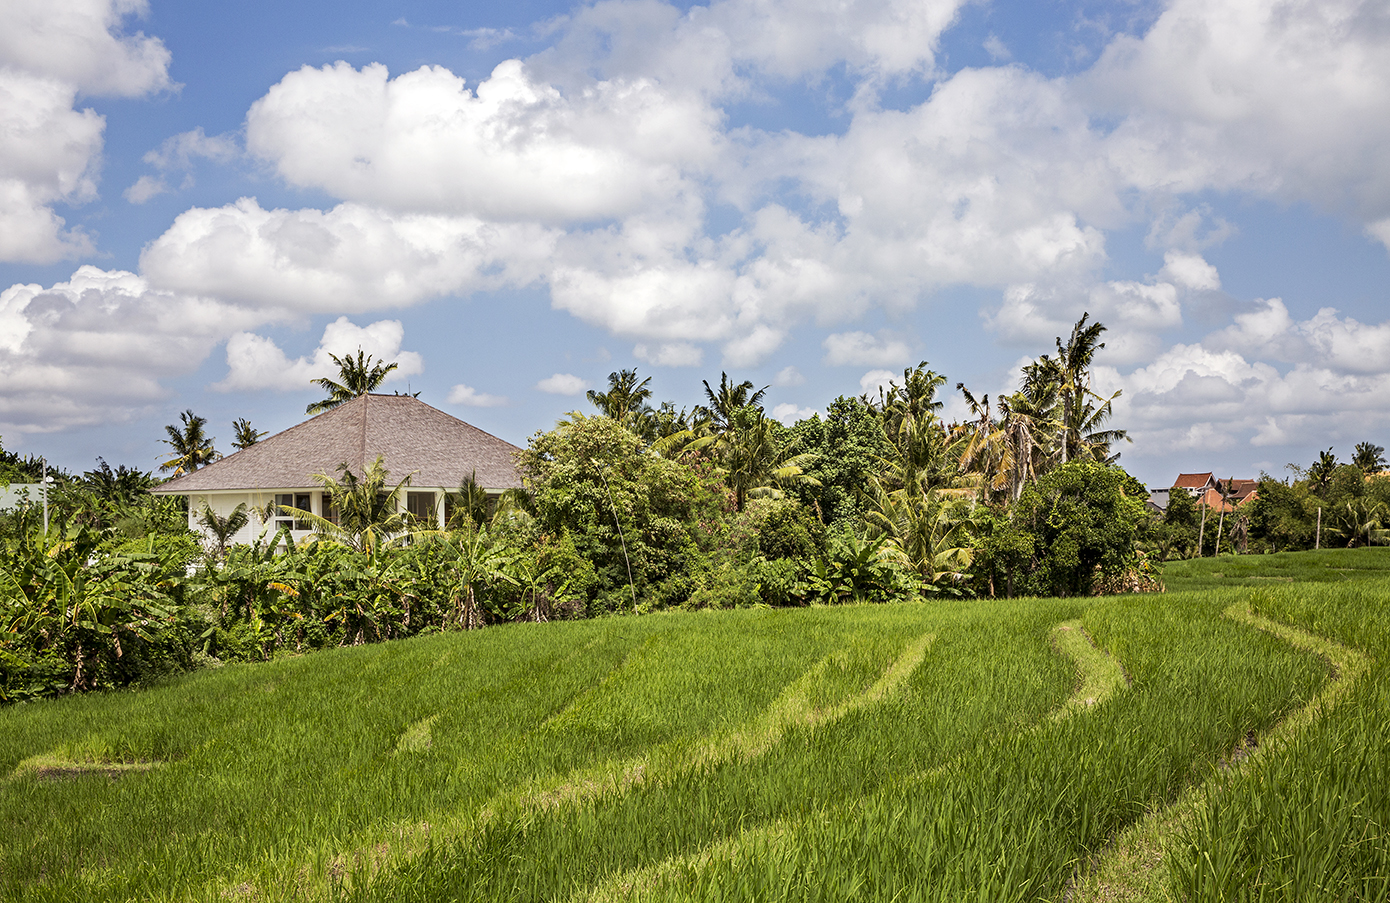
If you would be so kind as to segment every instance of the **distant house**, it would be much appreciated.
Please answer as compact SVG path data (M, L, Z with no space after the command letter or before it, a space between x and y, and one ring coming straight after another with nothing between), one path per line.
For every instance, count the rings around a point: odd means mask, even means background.
M1160 511L1166 510L1172 491L1182 489L1189 493L1199 506L1204 506L1218 511L1223 508L1229 512L1246 502L1258 496L1258 480L1229 478L1217 479L1212 472L1199 473L1180 473L1170 489L1150 489L1150 506ZM1226 487L1226 498L1223 502L1222 487Z
M409 396L364 395L240 451L152 489L155 494L188 496L190 528L197 530L196 518L205 500L216 514L226 516L242 503L260 512L232 540L239 543L251 543L265 525L273 531L287 525L296 541L311 534L310 525L274 510L268 525L260 519L269 506L291 506L332 520L331 506L315 476L323 473L338 479L344 463L358 476L381 455L392 486L410 475L410 485L401 491L400 509L441 527L446 523L447 493L456 492L463 481L472 477L492 497L523 485L513 456L521 449Z

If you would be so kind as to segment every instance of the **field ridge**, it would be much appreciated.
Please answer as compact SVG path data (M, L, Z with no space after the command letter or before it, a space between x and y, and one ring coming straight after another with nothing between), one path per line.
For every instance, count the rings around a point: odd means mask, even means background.
M1070 899L1078 903L1119 903L1123 901L1163 899L1165 874L1163 858L1169 842L1222 787L1224 782L1260 765L1261 761L1284 749L1348 695L1356 682L1368 669L1371 661L1365 653L1292 625L1280 623L1255 613L1249 597L1225 608L1222 616L1279 638L1294 647L1322 658L1332 667L1326 684L1309 702L1294 711L1260 737L1250 738L1230 759L1224 774L1187 788L1173 803L1157 810L1122 831L1111 846L1092 862L1088 876L1078 882Z

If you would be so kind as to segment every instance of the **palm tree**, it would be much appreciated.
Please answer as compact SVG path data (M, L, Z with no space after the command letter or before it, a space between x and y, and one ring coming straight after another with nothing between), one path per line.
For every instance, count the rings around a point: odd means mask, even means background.
M1000 490L1008 485L1013 464L1007 438L993 418L988 393L977 399L963 383L957 383L957 389L962 392L974 418L956 427L950 437L959 459L959 469L963 472L973 472L981 475L984 483L980 490Z
M1330 483L1334 473L1340 465L1330 447L1328 450L1319 453L1319 458L1306 470L1306 475L1313 488L1317 490L1326 489Z
M1356 445L1352 463L1368 475L1378 473L1385 469L1387 465L1384 455L1385 449L1370 442L1363 442Z
M651 377L638 381L636 369L624 369L608 374L608 392L587 391L587 397L600 411L603 415L626 424L642 413L647 406L646 402L653 395L649 385Z
M921 494L907 491L886 492L879 488L875 510L868 512L868 523L881 534L903 562L917 572L924 582L930 585L963 581L973 560L973 552L967 533L969 520L953 516L946 502L931 490Z
M717 457L727 471L727 481L735 493L735 510L742 511L749 496L778 498L782 496L782 486L797 483L819 486L819 482L804 472L818 457L810 453L791 455L776 438L772 420L758 407L748 405L734 410L729 428L716 443Z
M439 538L451 558L449 565L453 572L455 609L451 619L460 628L470 630L482 627L483 623L477 600L477 589L501 581L518 586L518 581L508 573L513 558L489 541L486 529L443 534Z
M324 474L315 474L314 478L330 498L336 518L330 519L316 515L309 511L289 506L279 506L280 512L311 524L318 537L372 555L383 544L406 533L411 526L407 515L398 510L400 494L409 483L412 475L408 475L393 488L387 489L389 473L384 466L384 457L379 455L359 479L345 463L339 465L337 478Z
M83 474L83 479L90 487L94 495L100 500L115 504L128 504L146 493L156 480L149 474L120 464L114 470L103 458L97 457L98 467Z
M765 386L753 393L754 383L746 380L737 384L732 383L725 372L721 372L721 378L718 391L713 390L707 380L702 380L706 397L709 402L708 406L696 406L693 419L706 421L713 432L717 434L727 431L730 427L734 412L744 407L753 406L761 410L760 402L769 387Z
M310 380L328 393L328 397L307 406L306 413L316 414L331 410L355 398L369 393L378 387L390 372L398 368L398 362L376 362L359 347L355 358L350 354L341 358L334 354L328 354L339 368L339 382L326 377Z
M172 424L164 426L169 438L160 441L171 446L173 450L168 459L159 466L162 471L174 471L174 476L192 472L222 457L213 446L214 439L205 435L206 419L197 415L190 409L180 415L182 428Z
M1057 358L1053 360L1045 356L1038 362L1051 371L1057 383L1061 411L1060 464L1077 458L1104 461L1110 458L1109 448L1113 443L1129 438L1124 430L1102 430L1101 426L1110 417L1112 401L1122 394L1118 390L1109 397L1100 396L1090 389L1090 369L1096 354L1106 346L1099 340L1106 328L1100 321L1087 325L1088 311L1077 321L1067 342L1063 344L1061 337L1056 338Z
M1351 499L1330 510L1328 531L1344 539L1349 547L1357 547L1363 543L1368 546L1385 540L1387 531L1382 528L1387 511L1386 504L1363 496Z
M450 493L449 500L454 510L446 526L448 530L472 530L481 528L485 525L488 515L488 500L485 490L476 482L476 470L470 476L463 479L457 493Z
M267 431L256 431L247 418L238 418L232 422L235 437L231 445L240 451L255 445L263 437L268 434Z
M205 499L198 514L198 523L209 533L214 544L213 549L214 559L219 560L225 557L227 546L232 537L249 523L250 514L246 503L241 503L226 516L220 516L212 509Z

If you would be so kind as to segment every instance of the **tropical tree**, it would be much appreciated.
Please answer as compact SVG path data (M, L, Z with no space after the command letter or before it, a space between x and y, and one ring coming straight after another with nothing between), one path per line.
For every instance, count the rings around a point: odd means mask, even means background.
M880 413L883 430L895 453L883 458L883 469L878 478L886 486L922 492L930 489L955 487L961 482L957 458L952 454L949 433L937 415L943 404L936 396L937 391L945 382L945 377L929 369L925 361L914 368L905 368L902 383L893 382L885 389L880 389L880 401L874 406Z
M750 406L756 406L761 410L761 400L769 387L753 391L754 383L746 380L740 383L734 384L725 372L721 372L720 384L717 391L712 388L707 380L702 380L705 394L708 404L704 406L697 406L693 413L696 420L705 422L712 433L718 434L728 430L731 426L735 411Z
M958 383L957 388L963 395L971 411L972 419L956 426L951 438L959 459L959 466L962 471L978 473L983 480L982 491L1000 491L1009 486L1013 464L1007 435L999 428L992 414L989 394L984 394L978 400L963 383Z
M1384 456L1385 449L1370 442L1361 442L1356 445L1352 464L1361 469L1364 474L1370 474L1379 473L1387 467L1387 462Z
M372 555L383 545L405 534L411 526L406 515L398 510L401 491L409 484L412 475L408 475L392 488L388 488L389 471L384 467L384 457L379 454L359 478L346 463L340 464L337 477L317 473L314 477L329 497L335 516L331 519L316 515L309 511L289 506L278 506L281 513L309 523L318 538L329 541Z
M249 523L250 513L246 503L238 504L231 512L224 516L218 515L204 499L196 521L210 536L212 546L211 550L215 560L220 560L225 557L228 544L233 536Z
M653 393L648 386L652 377L638 380L636 368L610 373L608 377L608 390L604 392L589 390L586 397L602 414L627 426L633 425L647 409L647 402Z
M253 446L263 437L269 433L265 431L257 431L246 418L239 418L233 421L234 434L233 447L240 450Z
M1366 546L1384 542L1387 532L1384 528L1384 522L1387 511L1386 504L1365 496L1348 499L1330 509L1323 529L1340 538L1350 547Z
M173 471L174 476L195 471L201 467L222 457L214 447L214 438L206 436L205 428L208 420L187 409L180 416L182 427L172 424L164 426L169 438L160 441L173 449L168 458L159 468L164 471Z
M1325 490L1331 484L1333 476L1340 465L1331 448L1319 453L1319 457L1305 472L1310 485L1315 491Z
M475 470L470 476L463 479L457 493L450 493L449 500L453 508L447 528L451 530L474 530L484 526L488 517L488 499L485 490L477 483Z
M887 492L880 490L875 509L868 514L869 526L884 536L906 565L916 571L924 583L931 586L951 585L965 581L974 555L970 540L968 517L957 516L946 499L932 489L923 494L906 491Z
M467 631L484 626L478 602L478 590L499 583L518 585L518 580L507 572L515 557L490 541L485 528L444 534L439 540L447 552L453 590L454 606L450 619L453 625Z
M328 397L307 406L306 413L316 414L331 410L355 398L372 392L386 379L387 375L398 367L398 362L375 361L359 347L355 357L350 354L343 357L330 353L329 356L339 368L339 377L337 381L327 377L318 378L310 381L328 393Z
M727 430L690 442L686 447L690 451L708 450L725 473L727 485L734 491L736 511L743 511L749 497L781 498L785 486L801 483L817 487L820 483L805 470L817 457L811 453L790 454L777 435L781 425L766 416L761 408L751 405L733 410Z
M121 465L114 469L102 458L98 456L96 468L83 474L83 480L96 497L104 502L114 504L129 504L146 494L148 490L155 482L154 478L148 473Z

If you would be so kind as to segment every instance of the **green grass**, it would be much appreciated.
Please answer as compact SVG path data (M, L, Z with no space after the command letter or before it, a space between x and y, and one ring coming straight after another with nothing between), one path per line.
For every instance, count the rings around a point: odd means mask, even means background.
M1384 550L1185 562L1186 578L1228 588L1097 599L994 601L685 614L493 628L201 672L146 691L61 699L0 710L0 898L18 900L765 900L1386 899L1390 838L1390 676L1381 657L1390 646L1390 578L1376 575ZM1271 563L1267 572L1231 568L1251 561Z
M1337 583L1346 581L1390 577L1390 546L1356 549L1332 549L1303 552L1285 552L1261 555L1233 555L1173 561L1163 565L1162 578L1169 592L1199 589L1228 588L1234 586L1267 586L1282 583Z

